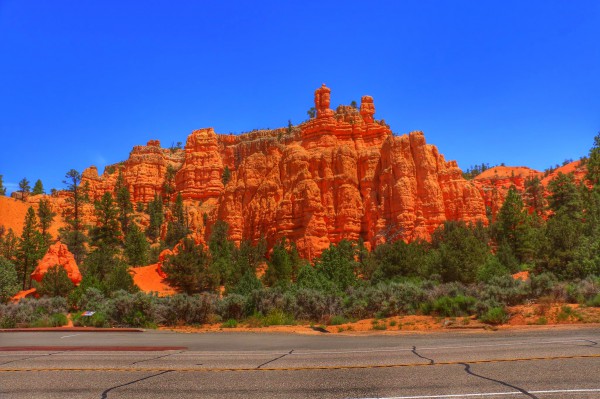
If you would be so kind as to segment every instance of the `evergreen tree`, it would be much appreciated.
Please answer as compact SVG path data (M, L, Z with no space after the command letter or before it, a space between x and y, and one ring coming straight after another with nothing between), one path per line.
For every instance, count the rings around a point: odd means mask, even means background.
M19 240L12 229L9 228L8 231L0 236L0 255L12 263L16 264L18 248Z
M417 276L428 277L431 267L431 257L429 253L429 246L427 243L418 241L410 243L406 243L402 239L391 243L386 243L378 245L374 250L372 254L373 261L376 266L375 277L378 279L391 279L399 277Z
M525 188L523 196L523 200L526 206L533 212L540 217L544 213L546 206L546 200L544 194L544 188L541 181L537 176L532 178L526 178L524 185Z
M81 179L80 173L72 169L66 173L66 180L62 182L67 186L66 191L70 194L66 200L67 206L63 214L67 227L61 228L59 232L61 241L66 244L78 263L82 261L85 255L86 250L84 245L87 239L84 233L85 228L81 218L82 214L82 210L84 203L88 202L86 187L80 187Z
M116 205L118 209L118 219L124 236L128 231L129 225L131 221L131 215L133 212L133 203L131 202L131 198L129 190L126 184L122 174L122 170L119 170L119 174L115 184L114 192Z
M34 187L32 193L32 195L37 195L44 194L45 192L43 186L43 185L40 179L39 179L35 182Z
M90 230L90 238L91 244L98 247L102 246L109 247L115 247L121 242L119 224L117 219L118 215L118 211L116 207L110 192L105 192L100 200L95 201L94 205L96 220L96 226Z
M519 264L532 260L536 249L535 238L535 234L533 230L532 219L528 213L524 208L524 204L520 194L513 185L509 190L506 198L498 214L496 222L493 227L497 244L510 252L514 258L518 261L516 267L504 262L504 265L508 267L514 272L516 272Z
M21 194L21 199L24 201L26 197L26 194L29 194L31 189L30 182L25 178L24 178L18 183L19 191Z
M43 241L40 233L37 229L38 226L35 213L33 207L29 207L25 218L24 225L17 252L18 266L18 273L22 283L22 289L25 290L30 288L31 280L30 274L36 266L37 262L43 255L42 251Z
M1 196L5 196L6 194L6 189L3 184L3 175L0 175L0 194Z
M51 209L50 202L46 199L42 199L39 203L37 214L41 231L42 236L44 240L46 248L49 246L51 237L49 229L56 215Z
M220 278L220 283L228 287L234 286L242 276L242 272L237 268L237 264L234 260L234 255L236 249L234 243L230 241L228 236L229 226L225 221L217 221L212 227L211 234L208 241L208 245L213 268L218 271Z
M167 167L165 175L165 180L163 184L163 188L164 198L169 202L171 201L172 195L175 191L175 184L174 180L176 172L175 168L169 164Z
M148 264L148 257L150 246L144 234L135 223L132 223L129 228L125 237L125 253L129 265L134 265L139 266Z
M548 186L550 193L548 200L551 216L546 223L544 240L539 252L537 264L538 271L549 271L562 278L579 277L570 273L569 265L576 260L578 251L585 231L583 203L581 191L574 182L573 176L559 173L557 177L550 182Z
M225 187L231 179L231 172L228 166L226 164L225 166L222 173L222 182Z
M289 253L287 249L287 243L285 238L282 238L273 248L265 275L264 276L264 283L268 286L281 285L285 286L289 284L291 280L293 268Z
M342 240L336 245L332 245L322 253L320 258L316 266L317 270L325 276L329 280L335 284L342 291L356 283L356 273L358 269L358 265L355 260L356 256L356 250L354 244L346 240Z
M123 290L132 293L139 291L139 288L135 284L133 278L125 264L119 263L114 267L108 275L105 281L105 291L108 293L117 292L115 291Z
M182 195L178 192L176 199L172 207L172 221L169 222L167 226L167 232L165 240L168 246L172 247L189 234L188 223L185 212Z
M218 271L211 267L210 257L204 249L202 245L196 245L192 239L186 238L182 242L176 255L168 256L163 263L163 269L167 276L166 280L170 285L187 294L192 294L204 291L215 291L219 284L220 277Z
M445 282L454 281L458 281L469 284L475 281L480 268L486 263L489 252L487 245L478 238L474 233L473 229L467 226L464 222L450 221L446 221L443 226L437 229L432 236L432 247L435 251L432 263L432 271L440 275Z
M58 297L56 296L67 297L75 287L73 283L69 278L65 269L58 265L49 268L42 278L40 283L34 283L37 293L42 296Z
M149 225L146 231L146 235L151 239L149 240L155 241L160 238L161 227L164 221L164 214L162 198L156 194L154 198L148 205Z
M19 290L19 286L17 272L15 267L16 266L0 255L0 304L8 302L12 296L14 296Z
M594 144L589 153L588 159L586 165L587 169L587 173L586 177L591 184L595 186L600 183L600 132L594 137Z

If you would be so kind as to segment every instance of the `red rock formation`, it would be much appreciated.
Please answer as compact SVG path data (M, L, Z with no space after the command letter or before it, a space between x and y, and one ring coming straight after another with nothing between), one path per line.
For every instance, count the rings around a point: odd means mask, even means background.
M496 166L485 171L475 177L473 181L484 199L485 203L491 214L495 216L502 206L510 187L513 186L520 192L524 192L525 188L525 180L533 178L542 178L543 173L527 167L518 167Z
M538 177L543 187L547 188L549 183L561 173L566 174L572 173L577 183L584 181L587 171L585 166L579 161L575 161L556 169L550 173L546 173L525 167L520 167L498 166L488 169L477 176L472 180L479 190L491 215L495 216L502 206L510 187L513 186L522 194L525 190L525 182L529 179Z
M151 201L155 195L165 196L164 187L166 181L168 166L175 171L181 168L183 160L183 151L175 148L171 149L161 149L159 140L150 140L146 146L135 146L131 152L129 158L123 163L107 166L100 177L95 166L86 169L82 174L82 185L89 186L91 199L98 199L107 191L113 192L119 173L122 173L125 182L131 194L133 203L139 202L146 203Z
M359 109L341 105L334 112L330 107L330 89L324 86L314 91L316 117L296 126L271 130L258 130L242 135L217 135L211 128L194 131L187 139L185 151L162 149L157 141L135 147L126 161L106 168L100 177L93 166L84 172L83 183L89 186L95 198L112 189L120 172L133 195L133 201L147 203L157 194L163 194L168 166L175 171L173 186L184 198L193 232L198 235L209 235L211 226L218 218L230 223L230 237L238 242L244 239L255 241L264 236L271 246L282 237L295 241L301 253L310 259L318 255L328 246L343 239L363 239L371 246L386 240L402 238L408 240L429 236L433 230L446 220L485 221L485 206L481 195L473 183L465 180L455 161L447 162L434 146L427 144L421 131L395 138L385 122L374 120L375 108L372 97L363 95ZM225 166L231 171L231 179L225 186L222 179Z
M587 172L585 165L581 165L581 161L578 160L567 164L560 167L556 169L550 173L544 176L542 180L542 184L546 187L548 186L549 182L556 178L559 173L566 174L572 173L576 182L578 183L585 180Z
M76 285L80 283L82 278L72 253L68 249L66 245L59 242L57 242L50 246L47 252L44 256L38 263L38 265L31 275L32 279L41 282L43 275L47 273L48 269L57 265L65 269L70 280Z
M219 151L217 136L212 128L193 131L188 137L185 148L185 159L181 168L177 173L175 179L177 191L181 193L184 199L200 199L217 198L223 191L222 175L224 167L222 157Z

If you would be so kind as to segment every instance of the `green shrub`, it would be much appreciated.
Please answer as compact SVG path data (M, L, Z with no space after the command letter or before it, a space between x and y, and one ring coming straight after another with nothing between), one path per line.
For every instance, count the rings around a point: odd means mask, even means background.
M497 325L506 323L509 318L508 314L503 307L493 307L479 317L479 320L487 324Z
M230 319L225 322L226 323L221 324L221 328L234 328L238 326L238 324L237 320L233 319Z
M594 307L600 307L600 294L599 294L594 297L586 302L587 306Z
M83 316L79 313L72 315L73 326L77 326L93 327L102 328L109 327L109 319L105 313L101 312L97 312L90 316Z
M328 324L334 326L344 324L348 322L348 321L345 317L337 315L335 315L330 319Z
M476 298L468 296L458 295L454 297L445 296L435 299L431 304L428 313L433 313L443 317L452 317L467 316L475 313L477 301Z
M275 325L292 325L296 324L296 322L292 315L286 313L281 310L275 310L271 311L266 315L262 321L262 325L265 327Z

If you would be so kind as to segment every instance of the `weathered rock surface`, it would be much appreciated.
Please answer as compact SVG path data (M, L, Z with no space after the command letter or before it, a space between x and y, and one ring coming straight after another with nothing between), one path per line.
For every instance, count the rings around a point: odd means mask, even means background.
M484 199L487 208L491 215L496 215L502 206L510 187L513 186L521 193L525 191L525 183L527 179L537 178L542 179L543 173L527 167L519 167L497 166L488 169L474 178L473 181Z
M70 280L76 285L80 283L82 279L80 272L73 255L68 249L66 245L59 242L57 242L50 246L47 252L39 262L36 268L31 275L32 279L41 282L43 276L47 273L48 269L57 265L65 269Z
M266 239L270 246L283 236L294 241L303 255L309 258L317 256L332 243L345 239L357 240L361 237L370 247L386 240L427 238L444 220L486 221L484 200L474 183L465 180L455 161L447 162L434 146L427 144L422 131L395 137L384 121L375 120L375 106L372 96L362 96L360 107L340 106L334 111L330 107L331 90L323 85L314 92L316 117L296 126L271 130L258 130L240 135L217 135L212 128L196 130L188 137L184 150L161 148L158 142L152 140L145 146L135 146L128 160L106 168L101 176L93 166L85 170L82 183L89 186L93 198L99 198L104 192L113 190L118 174L122 174L135 202L147 203L157 194L166 196L165 187L171 187L183 196L193 232L197 235L209 235L212 224L220 218L230 224L230 237L236 241ZM229 182L222 178L225 167L231 172ZM172 180L167 179L170 169Z

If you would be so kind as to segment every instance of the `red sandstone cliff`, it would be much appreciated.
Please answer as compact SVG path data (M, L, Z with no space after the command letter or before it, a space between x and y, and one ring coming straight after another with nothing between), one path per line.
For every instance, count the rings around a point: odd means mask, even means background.
M156 140L134 148L126 162L108 167L100 177L95 167L88 168L83 174L83 183L89 185L94 198L98 198L107 190L112 190L120 170L135 202L147 203L157 194L165 195L164 189L168 166L175 171L173 186L184 198L190 217L191 226L197 233L208 234L212 223L220 218L230 224L230 237L235 240L266 238L271 245L282 236L295 241L302 254L312 259L330 245L345 238L353 240L363 238L369 246L388 239L403 238L409 240L427 236L446 220L485 221L485 204L475 184L464 179L455 161L447 162L434 146L426 144L423 133L415 132L396 138L385 123L374 119L375 107L372 97L364 96L358 109L346 105L330 110L330 89L324 86L315 91L316 117L295 127L258 131L237 136L216 134L212 128L196 130L188 137L184 151L162 149ZM224 186L222 177L225 166L231 171L231 180Z
M577 184L584 180L587 172L585 166L581 165L581 161L575 161L560 167L549 173L542 172L526 167L520 167L498 166L488 169L474 178L473 182L480 192L484 200L486 206L492 215L496 215L502 206L510 187L513 186L522 194L525 190L525 183L528 179L539 178L543 187L547 188L549 183L561 173L566 174L572 173Z

